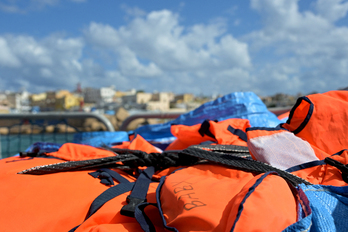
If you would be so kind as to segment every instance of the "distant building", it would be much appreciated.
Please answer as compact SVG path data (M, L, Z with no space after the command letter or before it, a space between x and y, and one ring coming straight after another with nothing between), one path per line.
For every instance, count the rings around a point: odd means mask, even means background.
M79 96L71 93L63 95L59 98L56 99L56 102L55 109L59 111L72 110L76 111L79 110L80 110L81 104L82 100L83 101L82 97Z
M160 92L162 93L157 93L152 95L152 97L148 103L147 101L147 105L146 109L156 111L156 110L163 111L167 111L170 109L170 105L171 93L170 93Z
M182 103L186 103L193 102L194 100L194 95L192 94L179 94L181 95L176 95L174 99L174 102L178 104Z
M53 91L49 91L44 93L36 94L32 94L30 98L31 100L31 106L42 111L58 111L75 110L79 110L81 107L81 103L83 103L83 98L77 94L72 93L67 90L60 90L55 92Z
M30 103L29 96L30 96L29 92L25 91L21 91L23 92L13 93L8 93L7 96L8 105L12 112L26 112L30 111Z
M46 94L45 104L43 109L40 110L44 111L55 111L56 109L56 100L57 100L56 96L56 92L54 91L53 91L46 92L47 96Z
M95 104L99 102L101 98L100 91L99 89L93 88L87 87L89 88L84 88L83 90L84 102L88 104L89 103L93 103Z
M172 98L173 93L167 93L163 92L159 93L153 93L138 92L134 94L122 96L122 103L124 107L128 109L132 108L148 110L153 111L168 111L170 108L170 101Z
M87 88L83 89L83 95L85 104L86 103L96 103L94 104L101 103L108 103L113 102L114 98L116 92L113 86L109 86L111 87L103 87L99 89L95 88Z
M142 109L146 109L146 104L151 100L152 96L152 94L151 93L137 92L137 93L125 95L121 97L122 101L122 105L124 105L124 107L128 109L133 108Z
M104 87L100 89L100 96L102 101L106 103L109 103L113 101L114 99L115 94L116 92L114 86L109 86L111 87Z
M7 95L5 93L1 93L0 91L0 113L9 113L10 111L9 103L7 99Z

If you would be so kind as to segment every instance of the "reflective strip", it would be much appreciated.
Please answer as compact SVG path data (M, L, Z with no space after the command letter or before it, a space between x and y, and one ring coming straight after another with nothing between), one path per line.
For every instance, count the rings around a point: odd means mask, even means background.
M248 146L250 150L254 157L258 160L269 164L280 169L285 170L289 168L294 166L313 161L319 160L316 156L314 151L309 143L294 135L292 132L283 131L278 133L270 135L264 136L254 137L248 141Z

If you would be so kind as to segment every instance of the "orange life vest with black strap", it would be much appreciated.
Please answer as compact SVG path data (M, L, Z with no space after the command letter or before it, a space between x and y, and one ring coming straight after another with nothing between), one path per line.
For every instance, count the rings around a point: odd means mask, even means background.
M346 142L341 139L331 145L325 143L325 139L330 142L338 136L345 136L345 131L339 127L345 119L346 112L325 110L320 104L329 105L328 100L338 108L346 105L346 93L341 91L319 95L312 95L302 98L291 112L288 122L281 127L273 128L247 128L248 146L254 160L238 157L230 151L216 149L211 151L194 147L179 151L169 151L157 153L139 136L117 148L99 149L84 145L66 144L57 152L48 153L43 157L13 157L0 160L0 190L2 194L0 203L4 209L0 215L0 223L4 231L75 231L79 232L92 231L155 231L243 231L247 230L280 231L295 223L300 218L310 215L301 197L304 193L292 187L302 183L310 186L309 182L341 186L346 184L343 176L347 162ZM212 137L206 134L213 133L212 129L218 123L209 121L209 130L203 136ZM227 131L225 125L214 136L221 130ZM300 216L298 208L303 208ZM334 124L327 123L334 119ZM291 171L294 175L284 170ZM160 178L160 183L156 182Z
M162 179L157 191L159 209L165 223L165 227L171 231L255 231L280 231L297 221L297 199L286 181L278 176L267 173L263 174L255 175L249 172L231 169L221 166L202 164L179 170L172 174Z
M331 91L321 94L314 94L299 98L293 108L291 109L289 117L286 123L282 124L282 127L294 133L298 137L308 142L313 148L314 146L331 155L348 148L348 131L346 127L348 119L348 95L348 91Z
M134 135L130 141L126 141L119 145L118 145L113 146L113 148L127 149L140 150L149 153L156 153L161 152L161 150L157 148L144 139L141 135Z
M0 216L1 231L109 231L140 231L141 227L134 217L125 216L127 212L127 197L132 204L132 192L135 197L148 202L156 203L155 191L159 182L150 180L154 173L144 168L140 169L138 175L133 175L134 172L125 172L118 168L109 168L110 164L124 166L122 162L108 161L114 159L118 156L115 152L85 145L66 143L56 152L48 153L44 156L36 157L12 157L0 160L0 189L2 196L0 200L3 210ZM156 173L158 179L163 175L171 173L167 169ZM65 165L64 167L51 172L50 167ZM47 174L38 173L41 168L48 169ZM85 168L81 168L80 162L86 162ZM150 208L151 215L156 215L157 210L154 214ZM159 226L157 231L161 231L162 226ZM21 224L16 219L21 218ZM137 179L142 180L137 184ZM158 219L159 225L163 224ZM119 214L123 210L124 214ZM31 173L26 175L27 171Z
M264 162L284 170L289 171L315 184L342 186L347 185L348 179L344 177L348 174L348 168L344 167L348 162L348 154L346 150L348 147L348 131L345 127L348 117L348 91L333 91L322 94L314 94L299 98L297 102L290 112L289 118L286 123L277 128L247 128L248 142L248 146L251 154L254 159Z
M147 227L145 222L151 221L149 228L153 228L157 231L164 231L166 227L178 228L180 232L192 230L190 219L199 222L197 228L205 231L228 230L234 227L236 231L242 230L246 226L251 229L249 214L258 215L263 209L272 212L268 217L278 223L272 223L275 230L282 229L296 221L296 210L297 198L285 180L271 173L258 175L253 172L278 171L255 161L238 157L231 159L231 155L192 148L179 153L173 152L167 152L163 154L152 154L163 160L175 158L175 164L187 165L191 167L178 170L174 173L166 171L165 167L157 175L167 174L159 189L158 182L150 182L152 173L144 171L134 177L130 172L110 167L111 163L120 168L129 166L138 161L139 154L145 158L140 161L145 163L153 159L150 154L146 154L136 150L115 149L116 153L113 157L109 152L104 158L65 162L52 156L42 157L12 157L0 161L0 189L3 193L0 203L8 210L0 215L0 223L10 231L131 231L138 231ZM52 155L68 157L67 151L73 151L74 158L84 154L90 147L83 145L67 144L71 149L63 148ZM246 163L256 163L257 168L263 167L265 170L242 166L245 170L234 169L236 163ZM211 164L190 165L199 161L207 160L227 165L232 168ZM264 225L265 230L269 231L271 224L265 224L265 220L259 215L261 225L255 224L254 229ZM129 206L136 217L125 216ZM276 195L279 202L289 202L284 205L279 204L273 205ZM138 203L147 200L148 207L143 207L144 203ZM17 223L16 217L22 218L21 224ZM280 220L278 212L285 212ZM218 191L211 192L205 190L214 188ZM159 162L153 161L154 165L160 167ZM265 202L255 207L255 202ZM141 215L147 215L145 220L141 220ZM146 190L139 193L135 189ZM203 208L206 215L200 213ZM270 188L277 185L277 190ZM102 148L101 153L107 151ZM213 216L209 212L216 212ZM96 148L89 150L94 152Z
M181 125L171 125L171 132L176 138L165 150L181 150L186 148L192 145L200 144L204 142L209 141L215 144L217 144L247 146L247 137L245 132L246 128L250 128L250 122L246 119L233 118L217 122L212 120L206 120L202 123L191 126Z

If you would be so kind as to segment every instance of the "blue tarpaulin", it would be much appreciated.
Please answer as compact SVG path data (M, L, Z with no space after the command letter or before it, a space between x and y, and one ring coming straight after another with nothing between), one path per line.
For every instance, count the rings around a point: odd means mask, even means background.
M121 131L113 132L103 131L97 132L83 132L77 133L75 134L72 142L82 144L89 145L97 147L106 146L111 146L120 143L124 141L129 141L128 133L126 132Z
M162 124L146 125L138 128L133 132L139 134L147 140L151 141L162 140L166 138L171 139L173 136L170 131L170 126L174 124L188 125L189 126L202 123L206 119L222 121L223 120L231 118L236 118L249 119L250 123L252 127L275 127L282 122L271 112L267 108L260 98L252 92L235 92L216 99L216 100L205 103L194 110L187 113L183 114L174 120Z

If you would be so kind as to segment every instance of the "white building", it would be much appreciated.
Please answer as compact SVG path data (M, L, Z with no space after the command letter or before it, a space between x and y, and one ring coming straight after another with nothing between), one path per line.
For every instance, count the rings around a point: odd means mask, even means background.
M17 93L8 93L7 95L7 99L12 112L29 112L31 107L30 106L30 93L24 90L24 91Z
M113 101L116 92L114 86L109 86L111 87L103 87L99 89L93 88L86 88L83 90L84 100L85 103L109 103Z
M109 86L111 87L102 87L100 90L100 96L102 101L108 103L113 102L114 97L116 92L114 86Z

